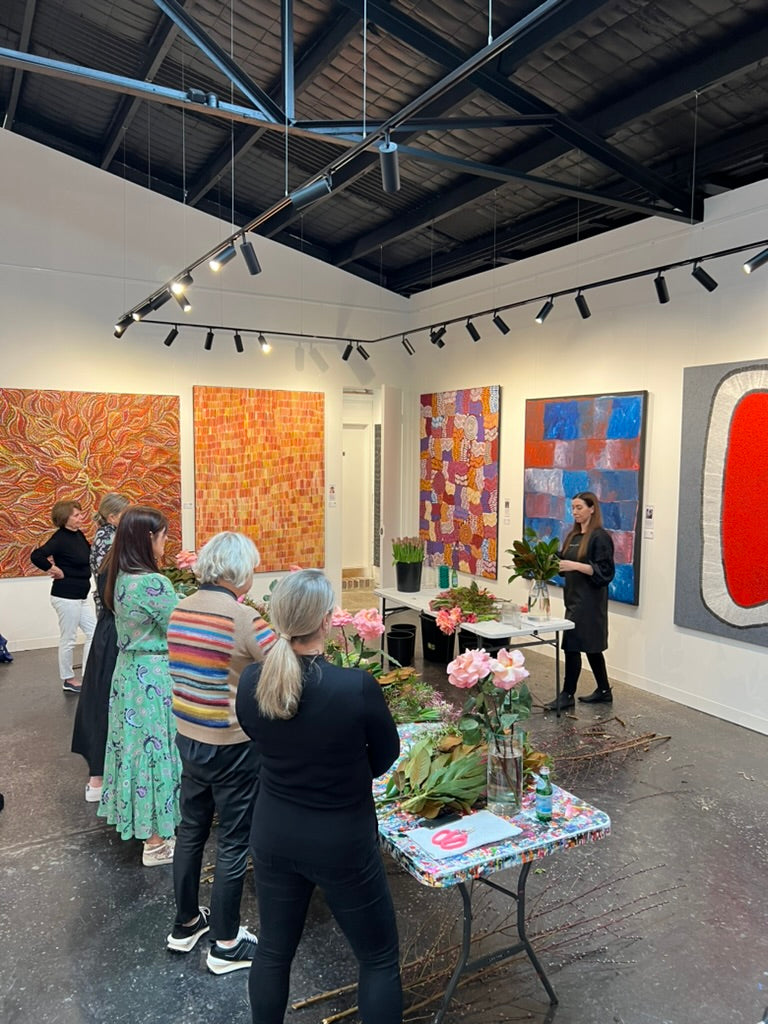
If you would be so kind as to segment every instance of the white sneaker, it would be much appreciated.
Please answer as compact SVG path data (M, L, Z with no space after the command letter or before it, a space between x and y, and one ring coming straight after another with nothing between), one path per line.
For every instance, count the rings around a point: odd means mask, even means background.
M175 841L174 839L166 839L162 843L149 847L145 842L143 846L142 860L143 866L153 866L171 864L173 860Z
M86 784L85 791L85 798L86 802L97 803L100 801L102 793L102 787L96 787Z

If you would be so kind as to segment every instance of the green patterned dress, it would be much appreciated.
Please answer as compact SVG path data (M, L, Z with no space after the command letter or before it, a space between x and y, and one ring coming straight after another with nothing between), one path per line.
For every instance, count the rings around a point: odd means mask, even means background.
M114 825L122 838L146 839L155 834L165 838L173 836L179 820L180 761L175 742L176 727L172 711L172 684L168 664L167 628L170 615L179 600L167 577L154 573L135 575L120 572L115 585L114 606L119 651L111 687L103 788L98 814Z

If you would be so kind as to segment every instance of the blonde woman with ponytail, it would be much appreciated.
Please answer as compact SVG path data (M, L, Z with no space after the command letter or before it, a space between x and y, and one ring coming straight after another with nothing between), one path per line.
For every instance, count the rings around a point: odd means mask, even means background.
M253 1024L284 1024L291 964L302 933L311 895L318 886L359 961L358 999L362 1024L402 1024L402 1001L397 930L393 905L380 855L371 786L373 778L384 773L399 755L399 737L377 681L364 670L333 667L323 656L334 607L334 595L329 581L320 570L299 570L279 581L270 601L270 617L277 639L262 664L251 665L241 675L235 709L244 732L254 740L262 762L251 832L251 842L261 931L248 982Z

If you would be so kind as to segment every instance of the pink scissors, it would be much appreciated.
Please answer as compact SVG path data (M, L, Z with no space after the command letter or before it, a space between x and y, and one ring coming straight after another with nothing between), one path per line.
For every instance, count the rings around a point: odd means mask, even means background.
M431 840L432 844L437 846L444 850L459 849L467 844L468 834L465 830L455 829L443 828L434 835Z

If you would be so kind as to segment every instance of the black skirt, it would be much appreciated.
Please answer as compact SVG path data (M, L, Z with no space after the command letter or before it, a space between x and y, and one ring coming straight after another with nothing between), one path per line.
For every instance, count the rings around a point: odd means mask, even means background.
M117 632L113 613L103 606L94 632L91 648L84 674L74 724L71 748L72 752L82 755L88 763L90 776L103 776L105 750L108 725L108 708L112 679L117 657Z

